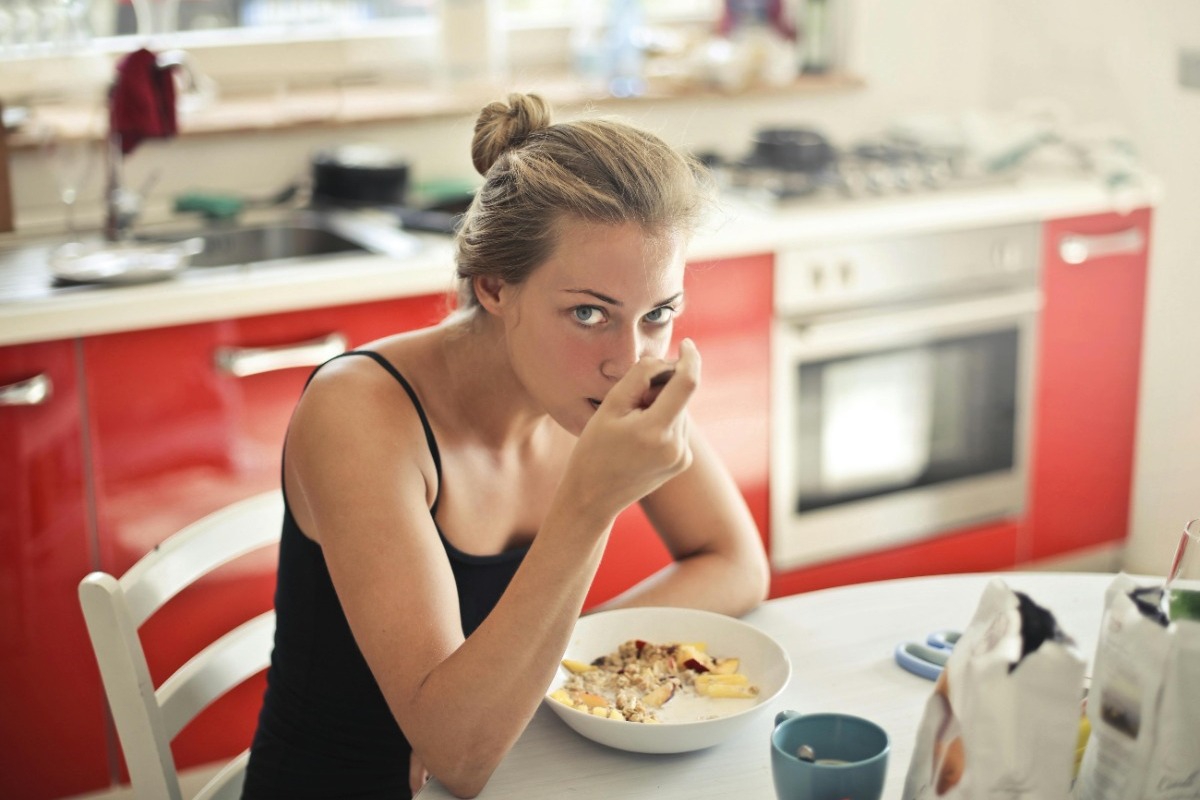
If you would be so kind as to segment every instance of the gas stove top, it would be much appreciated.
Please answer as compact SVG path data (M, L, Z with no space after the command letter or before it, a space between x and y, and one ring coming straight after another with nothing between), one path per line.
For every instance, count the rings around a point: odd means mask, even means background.
M837 202L897 197L981 186L1011 184L1016 178L1015 173L989 172L969 162L961 151L896 141L876 140L841 148L825 142L823 147L806 158L782 159L756 144L755 150L743 158L731 161L709 154L701 157L714 172L723 189L778 204Z

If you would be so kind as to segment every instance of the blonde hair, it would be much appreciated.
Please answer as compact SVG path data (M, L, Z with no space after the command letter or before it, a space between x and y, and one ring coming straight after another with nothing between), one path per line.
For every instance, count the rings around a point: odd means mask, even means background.
M565 216L609 226L634 221L650 234L680 231L691 234L712 194L706 170L695 159L674 150L656 135L615 119L592 119L552 124L549 105L537 95L513 93L503 102L494 102L483 108L475 124L471 153L475 168L485 179L458 229L456 243L459 310L469 310L479 306L472 284L474 277L493 275L512 285L521 283L552 254L558 239L558 224Z

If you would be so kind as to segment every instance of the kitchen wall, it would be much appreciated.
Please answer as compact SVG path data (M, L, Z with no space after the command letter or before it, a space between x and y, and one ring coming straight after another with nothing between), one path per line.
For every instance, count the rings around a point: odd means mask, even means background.
M1146 168L1163 180L1163 201L1156 213L1149 281L1130 543L1126 553L1126 569L1161 573L1166 569L1184 522L1200 515L1200 334L1200 232L1195 220L1200 201L1200 89L1181 87L1178 82L1179 49L1200 47L1200 4L1192 0L1007 0L992 3L983 102L1002 108L1035 95L1064 101L1081 122L1118 123L1126 128L1139 149Z
M811 123L841 139L872 130L900 116L914 114L953 115L972 109L1004 111L1031 98L1055 98L1079 121L1123 126L1138 145L1148 169L1162 178L1166 194L1157 215L1152 261L1129 567L1161 572L1182 522L1200 513L1200 363L1200 336L1194 333L1200 290L1200 238L1192 218L1200 204L1200 161L1194 149L1200 138L1200 90L1179 88L1176 77L1179 46L1200 47L1200 4L1192 0L982 0L966 3L950 0L855 0L849 8L848 65L868 82L863 90L802 96L614 105L610 110L635 118L677 144L741 156L755 128L773 123ZM274 134L269 132L147 143L128 162L128 183L137 187L158 171L150 214L165 215L172 194L199 187L266 194L302 173L311 150L337 140L385 141L409 153L417 164L417 179L472 175L467 154L473 120L465 116L396 125L370 125ZM13 171L19 224L25 229L61 225L62 215L51 173L34 151L15 157ZM516 88L536 89L536 83L518 73ZM98 197L98 169L86 196ZM95 203L84 203L82 217L95 216Z

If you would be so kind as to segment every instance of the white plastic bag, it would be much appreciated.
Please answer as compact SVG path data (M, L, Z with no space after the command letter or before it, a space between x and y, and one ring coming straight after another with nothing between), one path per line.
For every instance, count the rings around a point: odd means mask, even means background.
M1099 637L1087 707L1092 731L1073 794L1081 800L1200 800L1200 622L1187 620L1168 623L1158 610L1159 587L1140 587L1130 576L1118 575L1106 593L1106 608Z
M928 702L921 722L903 793L904 800L944 798L981 800L994 797L1064 800L1070 791L1080 719L1080 707L1086 664L1071 639L1059 629L1052 614L996 578L987 585L973 619L960 638Z

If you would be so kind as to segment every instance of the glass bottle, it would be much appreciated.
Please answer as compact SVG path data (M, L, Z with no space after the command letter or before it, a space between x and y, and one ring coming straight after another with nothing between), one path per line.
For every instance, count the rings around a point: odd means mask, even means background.
M609 92L613 97L624 98L641 96L645 91L643 39L643 14L640 0L612 0L609 10L609 24L606 53L608 86Z

